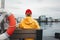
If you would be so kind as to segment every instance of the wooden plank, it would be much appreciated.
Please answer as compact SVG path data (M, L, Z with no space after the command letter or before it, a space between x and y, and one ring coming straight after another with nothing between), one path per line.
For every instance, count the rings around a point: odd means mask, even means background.
M35 38L36 36L36 34L15 34L10 37L12 38Z
M36 31L34 30L17 30L13 33L36 33Z

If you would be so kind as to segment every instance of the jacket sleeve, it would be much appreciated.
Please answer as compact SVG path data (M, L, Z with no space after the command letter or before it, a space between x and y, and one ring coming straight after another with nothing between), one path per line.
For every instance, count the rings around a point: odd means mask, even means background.
M18 27L21 29L23 29L23 20L19 23Z
M40 29L40 26L36 20L35 21L35 27L36 29Z

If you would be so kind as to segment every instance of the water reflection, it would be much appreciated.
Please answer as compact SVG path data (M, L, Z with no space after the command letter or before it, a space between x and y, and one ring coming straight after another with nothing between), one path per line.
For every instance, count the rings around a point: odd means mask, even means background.
M46 30L48 28L52 27L53 23L51 22L40 22L41 29Z

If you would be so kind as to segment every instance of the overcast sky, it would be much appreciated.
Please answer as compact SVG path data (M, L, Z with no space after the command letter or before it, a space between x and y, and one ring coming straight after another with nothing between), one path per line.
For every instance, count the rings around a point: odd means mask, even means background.
M5 0L5 9L9 11L10 12L12 12L15 16L16 17L24 17L25 15L25 10L27 9L31 9L33 14L32 16L35 17L39 17L41 15L46 15L47 17L60 18L60 0Z

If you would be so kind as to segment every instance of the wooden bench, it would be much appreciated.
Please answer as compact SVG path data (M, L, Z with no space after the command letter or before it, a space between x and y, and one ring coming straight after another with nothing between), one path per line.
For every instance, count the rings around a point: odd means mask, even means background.
M10 40L20 40L18 39L23 40L25 38L34 38L36 40L42 40L42 29L38 30L25 30L19 29L17 28L14 32L14 33L10 38Z

